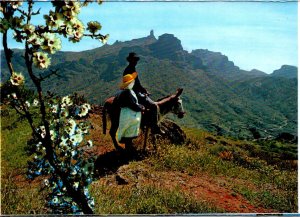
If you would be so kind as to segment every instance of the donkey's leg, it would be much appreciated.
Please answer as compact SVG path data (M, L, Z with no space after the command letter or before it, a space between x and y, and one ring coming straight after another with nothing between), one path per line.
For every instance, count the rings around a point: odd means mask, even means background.
M149 135L149 131L150 127L147 125L144 132L144 145L143 150L145 153L148 140L148 135L149 137L150 142L153 146L154 150L157 151L156 141L157 141L156 137L158 136L157 134L153 134L151 131L150 136Z
M145 153L146 149L147 143L149 131L149 126L147 126L145 127L144 136L144 145L143 150Z
M159 135L153 134L152 137L152 141L153 147L156 153L157 149L156 143L157 141L157 136Z

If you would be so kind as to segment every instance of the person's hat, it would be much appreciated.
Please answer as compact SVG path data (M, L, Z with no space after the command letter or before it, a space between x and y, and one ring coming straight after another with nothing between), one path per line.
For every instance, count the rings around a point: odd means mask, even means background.
M140 57L138 57L136 53L132 52L130 53L129 54L127 58L126 58L128 62L137 61L139 61Z
M127 74L123 76L122 83L120 84L120 88L123 89L127 87L132 81L134 81L138 74L137 72L133 72L132 74Z

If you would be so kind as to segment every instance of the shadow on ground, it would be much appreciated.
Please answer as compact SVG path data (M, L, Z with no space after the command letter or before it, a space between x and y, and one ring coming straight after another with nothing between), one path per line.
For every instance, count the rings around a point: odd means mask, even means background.
M124 165L129 164L129 162L134 161L140 161L146 158L148 154L144 152L140 151L130 151L130 152L125 150L119 151L114 150L114 151L107 152L103 154L98 156L94 164L94 176L99 178L108 175L115 173L116 173L119 168Z

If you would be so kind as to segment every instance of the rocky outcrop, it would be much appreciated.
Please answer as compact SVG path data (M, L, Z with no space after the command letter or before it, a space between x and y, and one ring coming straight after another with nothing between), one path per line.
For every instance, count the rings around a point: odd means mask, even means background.
M174 61L178 61L183 60L184 51L182 45L181 46L181 41L172 34L164 34L160 36L159 35L158 41L150 45L149 46L150 49L155 57L162 59L169 59Z
M297 67L288 65L284 65L279 69L274 71L271 75L271 76L276 77L295 78L297 78L297 71L298 71Z
M233 62L231 61L229 61L228 57L224 55L219 52L213 52L206 49L198 49L192 51L191 54L198 58L202 60L203 65L207 67L210 71L220 73L232 73L237 72L239 71L239 67L235 66Z
M173 144L179 144L179 145L184 143L186 139L186 135L182 129L175 123L167 119L162 122L161 123L161 129L165 132L163 136L164 138L168 140Z

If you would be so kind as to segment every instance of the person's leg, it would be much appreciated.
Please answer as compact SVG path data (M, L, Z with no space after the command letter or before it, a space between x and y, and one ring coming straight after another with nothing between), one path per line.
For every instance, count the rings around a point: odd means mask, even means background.
M137 151L133 146L133 141L132 143L133 138L124 138L125 144L125 150L127 155L131 156L135 156L137 152Z

